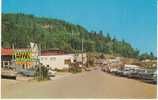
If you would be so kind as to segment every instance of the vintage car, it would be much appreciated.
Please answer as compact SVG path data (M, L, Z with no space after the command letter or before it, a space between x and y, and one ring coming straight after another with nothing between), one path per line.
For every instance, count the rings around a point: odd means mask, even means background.
M1 77L3 78L16 79L17 73L15 70L11 69L1 69Z
M115 75L117 73L118 69L116 68L111 68L110 71L110 73Z
M123 70L122 69L118 69L115 73L115 75L122 76L123 76Z
M122 75L122 76L127 77L129 77L134 73L136 72L132 69L123 69L122 72L123 70Z
M153 79L152 83L157 84L157 71L155 71L153 75Z
M29 77L33 77L35 75L35 71L31 70L24 70L20 72L22 75Z
M55 77L56 73L56 71L52 70L48 70L48 76L51 77Z

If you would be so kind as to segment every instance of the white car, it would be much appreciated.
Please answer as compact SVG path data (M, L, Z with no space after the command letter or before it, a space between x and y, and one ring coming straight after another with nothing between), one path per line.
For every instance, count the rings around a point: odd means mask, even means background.
M110 71L112 73L118 71L118 69L116 68L111 68Z
M48 74L50 77L54 77L56 75L56 71L50 70L49 69Z

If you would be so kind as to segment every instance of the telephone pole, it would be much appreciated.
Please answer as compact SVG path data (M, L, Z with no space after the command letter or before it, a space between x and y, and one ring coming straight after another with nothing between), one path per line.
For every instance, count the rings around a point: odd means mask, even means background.
M12 56L12 63L14 60L14 44L12 44L12 51L13 49Z
M82 39L82 68L83 66L83 52L84 48L83 41L83 36Z

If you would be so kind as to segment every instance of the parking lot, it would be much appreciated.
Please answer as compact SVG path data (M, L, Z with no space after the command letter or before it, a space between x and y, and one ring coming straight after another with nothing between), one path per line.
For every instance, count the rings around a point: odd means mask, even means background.
M103 67L102 70L104 72L106 72L113 75L118 76L124 77L128 78L135 79L145 82L153 84L157 84L157 73L156 69L148 69L136 67L134 66L136 65L130 65L128 66L133 66L135 67L129 67L117 68L113 68Z

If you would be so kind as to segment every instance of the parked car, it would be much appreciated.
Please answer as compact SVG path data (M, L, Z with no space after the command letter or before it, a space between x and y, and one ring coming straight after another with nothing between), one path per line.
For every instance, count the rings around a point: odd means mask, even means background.
M21 74L28 77L33 77L35 75L35 71L31 70L25 70L21 71Z
M127 76L130 78L141 79L141 78L143 74L144 72L145 74L145 70L143 69L133 69L129 75Z
M116 68L112 68L108 71L111 71L109 72L115 75L117 73L118 69Z
M152 80L153 78L153 73L144 73L142 78L145 80Z
M151 83L157 84L157 71L155 71L153 77L153 82Z
M119 69L115 72L115 75L123 76L123 70Z
M48 72L48 76L51 77L55 77L56 73L56 71L50 70Z
M130 69L123 69L122 72L123 70L122 75L122 76L129 77L134 73L134 70Z
M3 69L2 67L1 72L1 77L3 78L16 79L17 73L15 70L9 69Z

